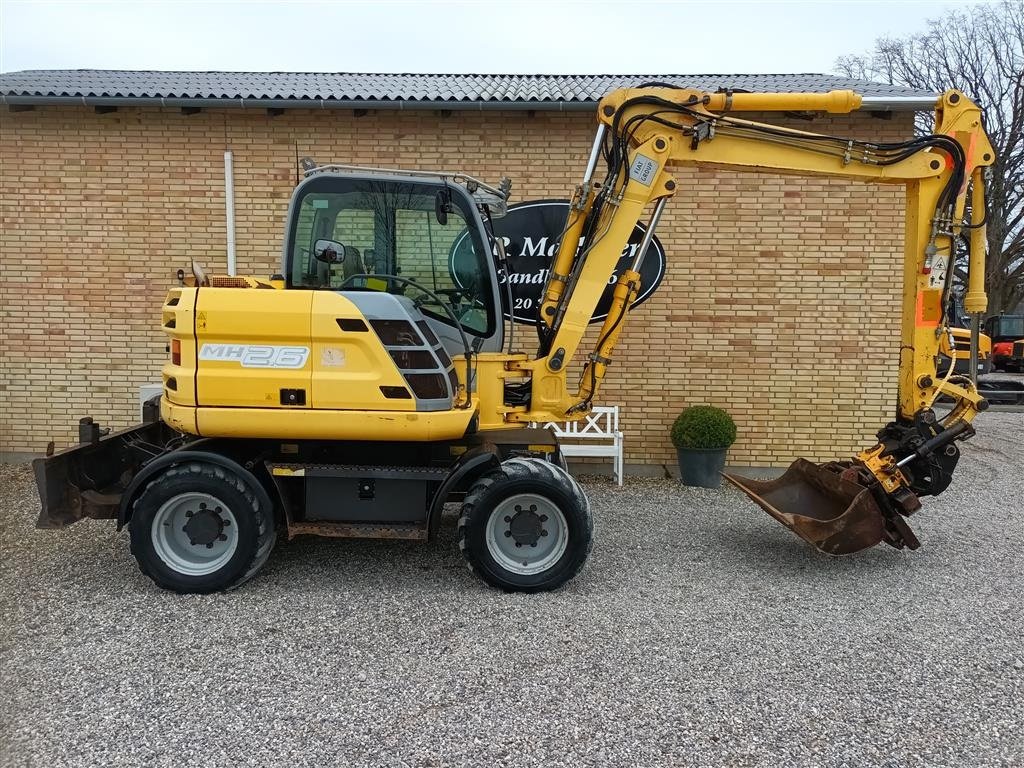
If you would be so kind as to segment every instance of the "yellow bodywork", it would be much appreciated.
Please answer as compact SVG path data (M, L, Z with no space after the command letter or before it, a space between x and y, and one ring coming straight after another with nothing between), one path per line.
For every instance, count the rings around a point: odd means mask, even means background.
M948 335L941 336L939 350L940 354L953 360L969 360L971 353L971 334L969 330L964 328L951 328ZM988 335L981 333L978 340L978 359L983 361L988 359L991 355L992 347L992 340Z
M179 431L202 436L259 438L373 440L441 440L464 436L475 411L473 407L430 412L416 411L411 399L385 399L380 387L406 388L405 380L377 336L372 331L342 331L338 320L364 320L356 306L342 295L329 291L249 290L203 286L171 289L163 307L163 327L171 339L180 342L181 362L168 361L163 368L164 396L161 403L161 418ZM285 365L247 365L230 356L232 346L265 347L283 358ZM281 390L304 390L307 399L301 404L282 402ZM204 350L224 350L223 359L212 359ZM307 352L287 359L288 350L303 350Z

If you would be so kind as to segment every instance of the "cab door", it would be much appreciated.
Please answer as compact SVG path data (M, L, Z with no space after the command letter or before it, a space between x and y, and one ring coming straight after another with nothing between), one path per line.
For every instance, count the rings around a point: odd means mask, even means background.
M312 292L242 288L223 288L201 287L197 293L195 320L197 359L196 387L198 407L308 408L311 404L311 322Z

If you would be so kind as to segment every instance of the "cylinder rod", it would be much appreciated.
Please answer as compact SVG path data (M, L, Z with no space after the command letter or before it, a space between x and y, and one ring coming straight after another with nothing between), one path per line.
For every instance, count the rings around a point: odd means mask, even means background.
M971 217L972 225L969 242L968 288L964 302L965 310L970 314L971 322L970 376L973 383L977 384L980 332L982 317L987 308L987 296L985 291L987 238L985 225L986 215L985 184L984 170L979 167L972 173L971 194Z
M669 197L663 197L658 199L653 210L642 239L631 266L632 271L639 272L651 242L665 206Z
M587 187L590 183L593 177L600 154L606 130L606 126L602 123L598 128L586 168L583 181L583 186ZM584 200L586 195L586 190L584 190Z
M979 352L981 321L981 314L972 314L970 317L971 322L970 333L970 379L976 386L977 382L979 365ZM955 359L950 363L955 365Z

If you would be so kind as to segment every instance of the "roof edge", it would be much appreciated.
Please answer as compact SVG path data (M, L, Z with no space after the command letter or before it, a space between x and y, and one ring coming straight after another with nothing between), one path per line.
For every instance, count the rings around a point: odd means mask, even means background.
M458 100L430 99L424 100L376 99L272 98L246 97L232 98L174 97L14 95L0 94L0 104L34 106L166 107L172 108L333 109L492 111L586 111L596 109L599 100ZM919 96L862 96L862 109L873 111L917 111L933 109L938 98L937 94L933 97Z

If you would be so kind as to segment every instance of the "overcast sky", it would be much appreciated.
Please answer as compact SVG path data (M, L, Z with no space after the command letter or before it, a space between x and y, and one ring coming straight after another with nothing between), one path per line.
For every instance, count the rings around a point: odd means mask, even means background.
M925 20L963 3L907 0L828 2L567 2L523 0L481 2L257 2L63 2L0 0L0 71L45 68L115 68L119 69L480 73L634 73L643 74L829 72L839 54L865 52L879 36L901 36L925 28Z

